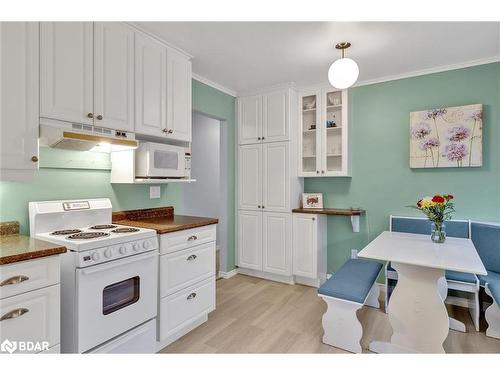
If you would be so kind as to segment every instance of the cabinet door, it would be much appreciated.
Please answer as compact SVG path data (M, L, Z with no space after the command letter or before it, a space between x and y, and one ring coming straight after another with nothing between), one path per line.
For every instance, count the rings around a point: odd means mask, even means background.
M262 148L263 152L263 165L262 204L264 209L268 211L277 211L290 212L290 198L289 155L289 146L288 142L281 142L277 143L263 144Z
M268 212L263 212L263 235L262 250L263 258L263 271L287 276L291 275L291 214Z
M262 270L262 212L254 211L239 211L238 216L238 266L241 267L258 270Z
M262 144L256 144L254 145L245 145L239 147L238 166L238 191L239 209L260 209L262 204Z
M262 99L263 107L262 136L262 140L266 142L285 141L289 140L289 99L288 90L271 93L264 95Z
M321 107L320 102L321 98L319 94L315 92L305 92L300 95L299 102L300 112L298 142L299 153L298 164L299 162L298 171L299 177L315 177L321 175L322 159L322 127Z
M165 136L165 132L167 125L167 48L155 40L136 32L135 37L135 113L136 120L135 125L135 132L139 134L158 136Z
M191 104L192 100L191 95L192 82L191 75L191 61L185 56L173 50L169 49L167 55L167 91L168 101L167 108L168 120L167 127L169 131L168 138L182 141L191 142L191 129L192 125L191 118Z
M317 258L318 248L317 250L318 221L316 215L306 215L294 214L292 220L293 246L293 275L311 278L317 278Z
M48 118L78 123L93 124L93 24L89 22L43 22L40 27L40 100L40 116Z
M239 144L244 144L259 143L262 136L261 115L261 107L262 100L261 96L250 96L246 97L238 98L238 124Z
M134 127L134 34L132 30L122 23L112 22L96 22L94 26L94 107L95 125L118 130L133 131Z
M39 86L38 56L39 46L39 23L19 22L1 22L0 27L0 167L2 171L1 179L25 179L31 176L30 170L37 169L38 146ZM16 169L20 174L15 176L5 169Z

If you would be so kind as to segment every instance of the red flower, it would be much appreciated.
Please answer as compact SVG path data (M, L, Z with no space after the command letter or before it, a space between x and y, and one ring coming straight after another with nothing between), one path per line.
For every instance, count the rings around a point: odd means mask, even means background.
M422 200L419 200L417 203L417 207L419 207L420 208L422 204Z
M436 203L443 203L445 202L445 198L443 198L443 197L439 195L435 195L432 199L433 202Z

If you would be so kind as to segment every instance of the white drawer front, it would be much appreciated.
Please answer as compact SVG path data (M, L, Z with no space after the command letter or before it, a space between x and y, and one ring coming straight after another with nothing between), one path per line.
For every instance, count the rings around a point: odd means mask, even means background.
M6 339L17 342L21 341L40 342L38 343L47 342L49 348L60 343L60 285L54 285L49 287L40 289L0 300L0 319L4 318L0 322L0 343ZM8 318L9 314L15 317ZM41 351L35 349L34 352ZM22 315L18 314L22 311Z
M160 297L164 297L187 287L193 284L215 275L215 256L216 246L214 241L181 251L164 255L160 257Z
M61 353L61 349L59 344L54 346L46 350L40 352L37 354L59 354Z
M215 277L211 278L160 300L160 333L159 341L163 340L176 331L181 329L186 325L203 313L207 313L215 309Z
M164 234L160 236L160 254L166 254L170 253L201 244L214 241L216 240L216 225L210 225L208 226L200 227L181 231Z
M0 266L0 299L9 297L33 290L60 283L60 260L59 255L48 257L14 263Z

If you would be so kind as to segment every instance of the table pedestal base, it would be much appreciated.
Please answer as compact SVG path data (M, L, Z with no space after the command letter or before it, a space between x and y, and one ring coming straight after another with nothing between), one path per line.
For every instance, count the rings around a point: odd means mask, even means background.
M443 301L443 303L446 299L448 292L448 285L445 277L441 277L438 281L438 287L439 293ZM457 320L457 319L449 317L449 328L460 332L466 332L465 324L462 322Z

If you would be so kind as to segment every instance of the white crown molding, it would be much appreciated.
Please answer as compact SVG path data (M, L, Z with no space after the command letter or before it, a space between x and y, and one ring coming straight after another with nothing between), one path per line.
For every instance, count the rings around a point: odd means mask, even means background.
M193 72L192 74L192 78L198 81L214 88L224 93L233 97L238 97L237 92L224 86L214 82L204 77Z
M243 96L256 95L268 92L287 89L292 89L296 88L296 86L295 82L285 82L287 83L282 83L266 86L260 87L255 89L243 90L239 92L238 91L239 96Z

